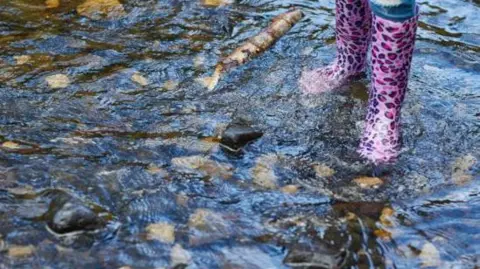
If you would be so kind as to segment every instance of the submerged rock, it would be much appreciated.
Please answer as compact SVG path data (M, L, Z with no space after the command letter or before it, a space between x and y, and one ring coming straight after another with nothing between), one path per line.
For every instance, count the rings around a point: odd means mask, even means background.
M17 149L21 147L19 144L11 141L7 141L1 144L3 145L0 145L4 148L11 149Z
M222 215L207 209L197 209L190 217L188 222L189 232L189 243L192 245L198 245L208 243L220 239L225 238L230 236L232 232L231 228L232 223L227 222Z
M195 173L199 174L204 177L208 177L209 179L213 177L217 177L227 179L231 178L233 174L233 167L227 164L222 164L210 159L198 155L196 156L192 156L175 158L171 161L174 167L182 172L191 173Z
M257 159L256 164L251 170L253 178L253 184L257 185L266 189L273 189L277 188L278 183L277 181L277 177L274 170L274 166L278 160L278 156L272 154L262 156Z
M298 192L299 188L297 185L287 185L281 188L281 190L282 192L290 194L294 194Z
M131 80L137 83L142 86L147 86L149 83L148 79L142 75L138 73L136 73L131 76Z
M125 15L125 11L123 5L117 0L86 0L85 2L77 7L77 12L81 15L87 17L91 19L98 20L106 18L108 19L112 19L121 17Z
M18 55L20 56L16 56L12 57L15 59L17 65L22 65L27 63L31 61L31 56L27 55Z
M456 159L452 166L452 180L455 184L460 185L465 184L469 182L473 179L473 177L469 172L475 164L476 164L477 160L473 155L469 154L462 157Z
M426 243L425 243L419 255L420 258L422 262L422 267L433 267L438 268L441 264L441 259L440 254L437 248L432 243L428 242Z
M250 142L261 137L263 133L254 129L251 127L239 125L232 125L227 128L224 132L221 139L220 143L225 146L234 150L237 150L244 146Z
M316 163L318 164L314 164L313 167L315 172L318 177L330 177L334 175L336 171L326 165L321 163Z
M60 0L46 0L45 2L45 6L50 9L52 8L56 8L60 6Z
M171 265L172 268L178 268L175 266L186 266L191 263L192 259L192 257L189 251L185 250L180 244L175 244L171 251L170 255Z
M173 90L177 88L179 84L179 82L175 80L168 80L166 81L165 81L162 87L164 89L168 91L169 91Z
M383 184L384 183L383 180L377 177L357 177L359 178L355 178L353 181L362 188L376 188Z
M69 86L70 82L69 77L63 74L55 74L57 75L53 75L46 77L46 81L49 86L50 87L54 89L65 88Z
M215 7L227 5L234 3L234 0L201 0L202 5L210 7Z
M342 249L338 250L330 249L321 245L314 248L312 247L296 246L290 250L284 260L285 264L293 268L342 268L342 266L345 262L345 258L347 255L346 251Z
M27 246L12 246L9 248L8 249L8 256L12 258L25 258L30 256L34 254L35 249L33 246L29 245Z
M153 223L155 224L151 224L146 227L147 235L147 239L152 240L157 240L164 243L173 243L175 240L175 227L172 225L168 223Z
M84 205L78 200L71 197L67 198L63 197L52 200L51 209L51 218L48 222L48 226L54 231L58 233L66 233L84 230L95 230L105 225L105 221L101 218L90 208Z

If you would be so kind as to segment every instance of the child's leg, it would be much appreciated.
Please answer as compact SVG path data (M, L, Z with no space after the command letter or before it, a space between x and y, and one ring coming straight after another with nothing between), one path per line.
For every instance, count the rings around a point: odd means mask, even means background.
M371 0L371 7L374 12L372 30L372 70L371 87L369 95L369 104L364 133L360 144L359 153L364 157L375 163L384 163L394 161L398 155L401 147L400 134L400 111L407 87L408 78L414 45L418 15L418 9L415 4L414 0Z
M304 92L313 93L318 93L328 91L338 87L345 83L348 79L364 71L368 47L370 39L371 17L371 12L369 7L368 0L336 0L336 42L337 52L336 59L331 65L311 71L303 73L301 78L300 83Z

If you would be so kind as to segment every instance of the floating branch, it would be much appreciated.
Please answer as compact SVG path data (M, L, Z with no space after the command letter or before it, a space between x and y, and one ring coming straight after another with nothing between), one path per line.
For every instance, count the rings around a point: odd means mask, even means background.
M214 89L221 77L223 73L227 72L235 67L245 64L246 62L262 53L270 47L280 38L285 34L299 21L303 18L302 10L292 9L291 10L278 16L273 19L271 24L265 29L255 36L251 38L231 54L219 62L216 67L214 73L211 77L206 77L199 80L210 90Z

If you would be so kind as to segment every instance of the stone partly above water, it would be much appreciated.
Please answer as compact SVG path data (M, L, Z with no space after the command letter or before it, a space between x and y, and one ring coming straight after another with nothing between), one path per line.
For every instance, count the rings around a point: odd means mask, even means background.
M263 133L252 128L253 127L238 125L230 125L224 132L221 139L220 143L225 146L236 151L250 142L263 136Z
M106 224L104 220L97 215L92 209L84 205L79 200L72 197L60 196L53 200L50 209L50 215L51 217L48 221L48 225L54 232L61 233L66 233L85 230L94 230L104 226Z

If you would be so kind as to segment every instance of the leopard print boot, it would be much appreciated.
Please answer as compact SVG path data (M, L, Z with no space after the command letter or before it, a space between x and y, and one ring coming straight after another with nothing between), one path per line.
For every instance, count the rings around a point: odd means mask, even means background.
M368 0L336 0L336 43L337 53L335 61L331 64L325 67L310 71L304 72L299 82L304 93L319 93L332 90L342 85L351 78L356 76L364 71L365 67L366 59L371 33L371 19L372 13L370 9Z
M401 22L391 21L373 14L372 45L371 51L372 55L372 71L371 86L369 94L369 105L366 120L366 126L360 143L359 152L363 157L368 159L375 164L386 163L390 163L395 161L401 149L400 128L400 111L405 95L414 46L416 31L417 27L418 15L405 21Z

